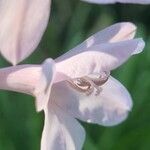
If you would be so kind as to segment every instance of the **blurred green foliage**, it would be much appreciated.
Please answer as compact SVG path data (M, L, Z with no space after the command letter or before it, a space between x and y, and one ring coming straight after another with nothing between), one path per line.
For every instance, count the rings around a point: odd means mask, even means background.
M84 126L87 132L87 138L83 149L86 150L150 150L150 35L150 6L132 5L123 5L119 4L113 5L95 5L85 3L78 0L54 0L52 3L52 7L51 16L48 27L40 44L36 51L27 59L23 63L41 63L45 58L50 57L55 58L78 44L84 40L90 35L114 23L122 21L130 21L134 23L138 26L138 32L137 36L144 38L147 44L143 53L137 56L133 56L128 62L113 72L113 75L123 83L128 89L133 97L134 107L127 120L118 126L108 128L96 125L87 124L83 123ZM34 98L27 95L12 92L0 91L0 150L40 150L40 141L43 124L43 113L35 113ZM0 62L0 67L8 66L7 62L1 57Z

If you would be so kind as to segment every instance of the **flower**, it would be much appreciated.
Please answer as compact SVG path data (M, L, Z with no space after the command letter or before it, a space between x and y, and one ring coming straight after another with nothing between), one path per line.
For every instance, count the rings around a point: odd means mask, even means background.
M31 1L23 0L19 0L19 2L16 0L1 0L0 3L0 52L4 57L5 59L14 65L18 64L20 62L26 58L35 50L39 43L45 30L48 23L50 11L51 0L39 0L29 0ZM149 4L150 0L82 0L84 1L92 3L99 3L103 4L120 2L123 3L130 3Z
M81 0L84 1L92 3L106 4L111 3L118 3L116 2L121 3L128 3L141 4L150 4L150 0Z
M10 62L14 65L15 65L30 55L35 49L39 43L47 25L49 17L51 0L39 0L9 0L1 0L0 3L0 51L3 56Z
M79 150L82 148L85 138L85 132L83 128L76 119L78 119L90 123L95 123L100 125L109 126L116 125L123 121L127 118L128 114L132 107L132 101L130 95L124 86L110 75L111 70L115 69L126 61L131 55L136 54L142 51L144 47L144 43L142 39L133 39L136 29L135 25L125 22L127 23L120 23L113 25L94 35L89 38L84 42L67 53L54 60L50 58L45 60L42 65L21 65L0 69L0 89L16 91L30 94L36 97L36 105L37 111L44 110L45 116L45 120L41 143L41 150Z

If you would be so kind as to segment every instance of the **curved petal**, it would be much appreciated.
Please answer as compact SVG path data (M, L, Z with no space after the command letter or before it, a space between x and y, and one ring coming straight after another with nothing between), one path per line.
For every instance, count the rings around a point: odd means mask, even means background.
M56 110L53 105L53 107L47 109L49 110L45 110L45 122L43 131L42 135L41 146L41 150L81 150L82 147L85 139L85 132L81 125L73 118L70 116L59 110Z
M51 93L51 99L55 99L55 103L64 110L68 113L72 115L77 118L90 123L94 123L106 126L110 126L118 124L126 119L127 116L132 107L132 103L130 95L123 85L112 77L110 77L108 81L102 86L102 90L99 95L96 95L94 91L91 95L86 95L86 93L81 93L71 87L67 82L63 81L62 83L58 83L53 86Z
M116 2L123 3L129 3L142 4L150 4L150 0L81 0L84 1L92 3L106 4L111 3L118 3Z
M56 64L56 68L57 72L59 72L72 78L82 77L91 74L96 73L96 74L101 72L102 71L109 71L119 66L123 63L131 56L134 51L138 51L143 49L144 47L144 43L142 39L134 39L136 40L132 40L124 41L116 43L102 44L91 47L85 52L80 53L62 61Z
M4 69L0 69L0 89L1 89L20 92L32 95L36 97L36 101L37 111L39 111L43 109L47 103L48 102L51 88L51 86L55 72L55 65L52 59L48 59L41 65L23 65L5 68Z
M75 47L65 54L59 57L54 61L58 62L61 61L67 58L77 54L85 51L90 47L97 45L99 45L105 43L112 43L127 40L133 39L135 35L136 30L136 26L133 24L129 22L123 22L121 23L117 23L104 29L103 30L98 32L90 37L82 43Z
M1 0L0 3L0 51L3 56L10 62L14 65L21 61L30 55L35 49L39 43L47 25L49 17L50 7L51 0L39 0L9 0Z
M42 65L42 67L41 74L37 83L35 86L35 89L33 93L36 97L36 105L37 111L40 111L45 108L47 104L50 97L51 89L52 83L53 85L53 81L55 74L55 64L53 60L49 58L50 59L46 59Z

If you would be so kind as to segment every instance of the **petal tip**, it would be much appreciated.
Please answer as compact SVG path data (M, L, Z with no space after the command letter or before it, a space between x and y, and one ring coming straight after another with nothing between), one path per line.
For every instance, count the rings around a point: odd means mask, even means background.
M12 65L15 66L20 62L18 61L17 60L14 56L5 54L6 53L2 50L0 50L0 54L4 57L2 58L6 58L4 59Z
M134 30L138 29L137 28L135 24L131 22L125 22L127 26L128 24L128 28L129 27Z
M138 39L137 47L133 53L134 55L137 54L141 53L143 50L145 46L145 43L143 39L141 38Z
M18 63L16 60L14 61L9 62L14 66L16 66Z
M134 23L130 22L126 22L127 29L128 28L131 32L131 33L135 34L137 29L137 27Z

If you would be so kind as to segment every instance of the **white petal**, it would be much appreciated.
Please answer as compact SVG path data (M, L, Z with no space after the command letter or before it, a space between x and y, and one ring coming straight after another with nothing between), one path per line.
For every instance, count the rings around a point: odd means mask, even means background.
M1 0L0 3L0 51L3 56L10 62L15 65L16 64L24 59L30 55L35 49L39 43L47 25L49 17L50 7L51 0L39 0Z
M35 89L33 93L36 97L36 105L37 111L41 111L47 104L50 96L51 88L55 74L55 64L53 60L49 58L50 59L46 59L42 65L42 67L41 74L37 83L35 86Z
M73 118L72 118L68 115L55 109L53 105L50 109L49 107L48 110L45 110L45 122L43 131L42 135L41 146L41 150L81 150L82 147L85 139L85 132L81 125Z
M134 38L136 30L136 26L133 24L129 22L123 22L121 23L117 23L104 29L103 30L98 32L90 37L82 43L74 48L72 49L64 55L63 55L59 57L54 61L58 62L61 61L67 58L77 54L83 52L87 50L87 48L91 47L95 45L99 45L103 43L112 43L126 40L130 40L130 39Z
M61 73L70 77L73 78L81 77L87 75L95 73L99 73L102 71L109 71L119 66L123 63L131 56L134 51L138 51L143 49L144 47L144 43L142 39L134 39L136 40L121 41L123 42L114 43L102 44L91 47L87 50L86 51L73 56L60 62L56 64L56 68L57 72Z
M0 89L1 89L20 92L32 95L36 97L36 101L37 111L39 111L43 109L47 103L48 102L51 89L51 85L55 74L55 65L52 59L48 59L41 65L19 65L17 66L0 69Z
M84 1L92 3L97 3L102 4L115 3L117 2L122 3L129 3L142 4L150 4L150 0L81 0Z
M19 65L17 66L4 68L0 69L0 89L2 89L7 90L20 92L29 94L33 94L33 92L41 74L41 66L39 65Z
M125 120L128 115L128 114L132 107L132 103L130 95L123 85L112 77L110 77L110 79L102 86L102 90L100 94L99 95L95 95L96 90L90 95L86 95L86 93L82 93L72 88L71 87L67 82L58 83L53 86L51 93L51 98L55 100L56 104L68 113L69 113L75 117L82 120L90 123L94 123L106 126L110 126L115 125Z

